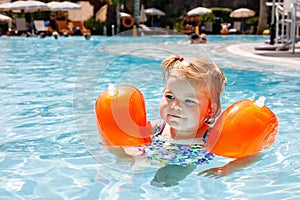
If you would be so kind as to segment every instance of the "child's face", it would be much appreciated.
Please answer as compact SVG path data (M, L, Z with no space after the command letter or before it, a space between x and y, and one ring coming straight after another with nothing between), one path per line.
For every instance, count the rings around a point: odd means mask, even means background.
M165 88L160 107L160 114L163 120L171 127L176 130L181 131L197 131L203 124L208 115L210 108L209 93L207 87L203 86L200 90L196 81L190 81L184 78L184 77L173 71L170 75L166 83L166 88Z

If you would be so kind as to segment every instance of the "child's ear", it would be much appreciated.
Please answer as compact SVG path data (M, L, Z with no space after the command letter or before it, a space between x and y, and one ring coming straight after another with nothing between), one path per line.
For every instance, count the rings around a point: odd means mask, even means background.
M208 115L210 118L214 116L217 111L218 107L216 103L212 103L209 110L208 111Z

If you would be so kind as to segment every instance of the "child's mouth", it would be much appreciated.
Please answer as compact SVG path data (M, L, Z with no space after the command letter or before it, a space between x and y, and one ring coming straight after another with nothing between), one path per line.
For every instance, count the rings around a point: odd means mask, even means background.
M181 118L181 116L170 114L169 115L170 117L177 118Z

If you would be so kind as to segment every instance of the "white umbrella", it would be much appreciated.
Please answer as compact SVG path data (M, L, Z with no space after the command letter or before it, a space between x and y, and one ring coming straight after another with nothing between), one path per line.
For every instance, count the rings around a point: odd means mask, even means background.
M61 6L65 7L66 10L81 9L81 6L79 4L71 2L65 1L60 3L63 5Z
M18 9L30 12L44 9L42 10L47 10L48 8L47 4L43 2L34 0L30 0L26 1L20 0L21 1L16 1L11 3L11 9Z
M238 9L237 9L233 11L230 13L230 17L235 18L241 18L242 20L242 33L244 33L244 18L246 18L251 17L255 15L255 11L252 10L247 8L240 8Z
M246 18L251 17L255 15L255 11L252 10L247 8L241 8L237 9L233 11L230 13L230 17L235 18Z
M10 5L11 7L11 3L2 3L4 4L0 4L0 11L10 11L11 10Z
M162 11L158 9L154 8L147 8L149 9L145 9L144 12L149 15L156 16L165 16L165 13Z
M73 21L85 21L91 18L94 14L94 6L91 5L89 1L81 1L77 2L81 7L80 9L70 10L68 12L68 18Z
M60 2L53 2L55 1L47 3L47 7L48 6L50 10L54 10L58 8L60 6Z
M212 12L211 9L204 7L199 7L195 8L187 12L187 15L190 16L197 16L211 13Z
M65 1L63 2L56 2L55 1L47 3L47 5L51 11L66 11L75 9L79 9L82 7L78 4L74 3Z
M148 15L152 16L151 19L151 24L153 27L153 16L160 16L158 17L163 16L165 16L165 13L162 11L158 9L154 8L147 8L149 9L145 9L144 12Z
M0 6L0 9L3 8L3 10L24 10L26 12L34 12L40 10L47 10L48 8L47 4L43 2L34 0L22 1L24 0L20 0L18 1L14 1L16 2L2 4L2 6Z
M1 14L0 15L0 22L10 22L13 20L11 18L5 15Z

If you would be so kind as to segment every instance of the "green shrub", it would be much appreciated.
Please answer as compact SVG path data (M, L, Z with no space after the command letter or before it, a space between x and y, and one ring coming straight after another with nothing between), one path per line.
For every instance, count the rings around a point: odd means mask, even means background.
M103 35L103 28L105 24L105 22L101 22L95 19L96 18L92 18L86 21L84 21L84 25L86 28L91 30L92 35Z
M252 17L246 20L246 24L250 25L251 26L257 26L259 21L259 17Z
M213 33L215 34L219 34L221 29L221 25L220 24L224 22L233 23L233 19L229 16L232 10L232 9L229 8L213 7L209 9L211 9L213 14L214 14L215 18L213 21Z
M216 19L217 20L221 23L226 22L232 22L232 18L229 17L231 16L229 16L232 10L233 9L228 8L212 7L213 8L209 8L211 9L213 14L215 15Z

